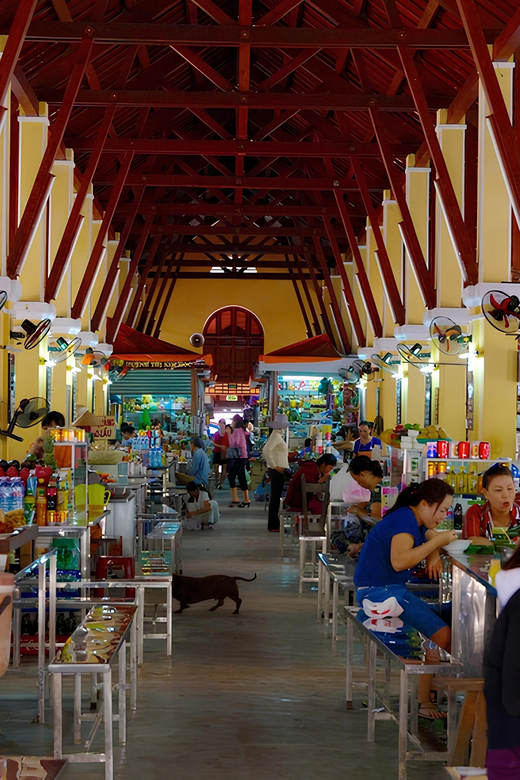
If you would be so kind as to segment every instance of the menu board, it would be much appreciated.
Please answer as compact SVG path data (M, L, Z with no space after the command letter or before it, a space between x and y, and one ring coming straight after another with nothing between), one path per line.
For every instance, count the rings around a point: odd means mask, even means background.
M138 566L138 570L141 576L169 576L172 572L172 551L142 551L139 555Z

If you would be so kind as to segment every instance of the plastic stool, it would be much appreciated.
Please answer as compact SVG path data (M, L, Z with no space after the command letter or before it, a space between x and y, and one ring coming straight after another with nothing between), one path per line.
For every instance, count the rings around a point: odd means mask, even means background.
M97 563L96 570L96 577L98 580L117 579L117 577L111 576L111 568L122 568L124 572L124 579L133 579L135 576L135 567L134 558L127 556L100 556ZM135 595L135 589L131 588L126 588L125 594L127 598L133 598ZM97 589L96 595L101 596L105 595L104 589Z

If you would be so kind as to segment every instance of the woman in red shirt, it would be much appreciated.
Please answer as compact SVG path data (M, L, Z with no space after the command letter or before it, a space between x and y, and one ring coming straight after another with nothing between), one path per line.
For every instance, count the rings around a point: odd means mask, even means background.
M226 422L223 418L219 420L219 431L213 435L212 439L214 447L213 458L213 462L215 473L215 477L217 485L217 489L222 489L225 480L227 475L227 459L226 455L229 444L229 437L226 431ZM219 479L219 468L220 470L220 482Z
M487 470L483 476L483 494L486 500L484 506L472 505L466 512L463 528L463 538L480 543L486 543L493 535L493 527L508 528L518 525L520 521L520 505L515 502L516 493L512 473L507 465L498 463Z

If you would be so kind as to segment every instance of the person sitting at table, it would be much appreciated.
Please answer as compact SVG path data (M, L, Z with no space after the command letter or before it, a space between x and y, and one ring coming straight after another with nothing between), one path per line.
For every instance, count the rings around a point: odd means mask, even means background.
M463 538L479 544L491 544L494 527L507 529L520 524L520 505L515 502L516 491L511 470L506 464L496 463L483 474L482 493L487 501L482 505L474 504L467 509L463 525Z
M135 436L135 430L134 426L126 423L122 423L121 428L121 433L122 443L127 442Z
M187 484L187 492L189 497L184 503L185 512L182 524L185 530L203 530L209 528L211 523L211 515L212 511L209 494L193 481Z
M191 440L190 445L192 456L191 467L186 474L176 470L175 477L177 484L186 485L192 481L201 486L209 493L208 483L210 472L210 465L208 457L204 449L204 443L200 437L194 436Z
M378 461L373 461L365 455L361 455L353 459L348 471L359 486L371 491L370 500L350 506L349 513L357 515L360 523L356 533L350 539L346 527L345 534L350 543L347 551L350 557L354 558L359 555L371 526L370 521L377 522L381 520L382 514L381 483L383 476L381 465Z
M379 604L393 596L402 610L400 619L426 636L441 648L449 650L451 639L450 628L426 603L406 589L406 583L411 579L412 569L426 559L428 575L436 580L442 572L440 549L458 538L455 531L438 532L436 528L445 519L452 502L453 488L441 480L433 478L407 488L400 493L395 504L368 534L359 558L354 575L357 602L362 605L364 600ZM419 716L432 720L446 717L430 699L432 679L430 675L420 675L419 686Z
M291 479L285 500L286 507L291 511L301 511L303 506L302 489L302 477L305 477L306 482L310 484L319 484L326 483L329 479L330 473L337 463L336 459L331 453L326 453L316 460L301 461L300 466L298 470ZM313 495L308 502L308 509L313 514L320 514L322 510L322 501L318 495Z

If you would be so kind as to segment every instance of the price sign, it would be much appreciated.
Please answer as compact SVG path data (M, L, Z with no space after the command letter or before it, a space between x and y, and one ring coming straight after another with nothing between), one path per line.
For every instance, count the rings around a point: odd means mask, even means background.
M238 396L236 395L226 395L226 401L238 401Z
M99 422L92 426L91 425L90 432L94 435L94 440L115 439L116 435L116 431L115 418L111 417L99 417Z

